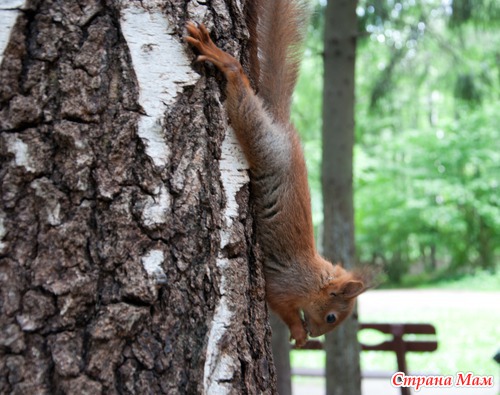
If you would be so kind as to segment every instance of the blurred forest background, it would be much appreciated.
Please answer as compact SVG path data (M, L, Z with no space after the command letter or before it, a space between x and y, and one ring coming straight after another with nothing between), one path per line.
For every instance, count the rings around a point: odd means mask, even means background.
M359 25L356 65L356 138L354 154L355 216L357 259L362 263L377 263L384 268L387 286L413 285L474 273L498 273L500 250L500 6L497 0L360 0L357 9ZM321 191L321 121L323 26L324 2L316 0L315 10L309 32L301 74L294 99L293 120L302 137L309 173L316 230L320 231L322 222Z

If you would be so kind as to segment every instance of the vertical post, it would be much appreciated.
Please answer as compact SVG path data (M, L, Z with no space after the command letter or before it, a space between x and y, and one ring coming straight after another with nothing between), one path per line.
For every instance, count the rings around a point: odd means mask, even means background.
M272 330L272 349L277 378L277 389L279 395L291 395L292 393L291 379L290 352L289 332L287 327L272 311L270 314L270 322Z
M323 133L323 153L322 176L324 215L324 234L323 243L325 257L335 263L340 262L348 269L354 265L355 254L354 239L353 179L354 113L354 80L357 31L356 0L328 0L325 16L324 51ZM325 347L327 355L327 365L326 369L327 395L361 395L361 380L359 358L360 347L357 340L358 324L355 313L335 331L327 335Z
M398 371L408 374L407 369L405 356L406 352L406 348L405 344L403 340L404 330L404 325L392 325L392 333L394 341L397 361ZM411 391L410 391L409 387L400 387L401 391L401 395L411 395Z

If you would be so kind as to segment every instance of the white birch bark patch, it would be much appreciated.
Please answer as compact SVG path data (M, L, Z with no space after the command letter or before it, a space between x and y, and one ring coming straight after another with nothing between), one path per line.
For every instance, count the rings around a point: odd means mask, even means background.
M0 65L3 59L3 55L10 38L11 31L20 13L20 9L24 8L25 0L2 0L0 3Z
M230 393L232 387L230 381L239 365L237 360L228 353L224 353L219 344L234 319L234 314L231 310L231 297L230 292L227 292L227 275L224 275L225 270L230 269L231 261L227 259L217 259L217 265L221 273L221 281L220 289L221 297L215 311L211 324L208 340L204 370L204 377L203 381L204 387L204 394L219 394L221 395Z
M165 186L162 185L159 189L155 197L147 196L145 199L144 205L144 209L142 213L142 219L143 225L150 229L154 229L157 225L162 224L166 224L171 214L170 210L172 202L172 199Z
M7 144L7 148L10 153L14 154L14 162L16 166L20 167L24 167L26 171L31 172L35 172L35 167L29 155L29 150L28 146L25 142L20 139L18 134L9 134L4 137Z
M166 280L166 275L162 267L163 262L164 260L164 256L163 251L159 250L151 250L144 256L143 256L141 260L144 268L148 274L152 278L164 281Z
M5 213L2 211L0 211L0 253L3 253L5 248L6 248L6 243L3 241L5 236L6 236L6 230L4 222L5 220Z
M219 343L225 335L230 333L231 328L239 324L235 318L238 300L242 296L236 292L231 282L235 280L236 272L241 274L247 270L237 261L233 259L227 259L220 256L216 263L221 275L219 292L221 296L212 320L208 340L204 373L204 394L229 394L232 389L231 380L239 368L239 361L234 357L234 353L225 352L225 349L220 347ZM226 199L224 210L225 225L221 231L221 252L237 232L235 228L240 224L237 220L239 216L236 196L243 186L249 182L249 177L247 172L248 166L234 133L232 129L228 127L222 145L221 158L219 164L223 189Z
M139 87L139 103L147 114L140 117L138 128L138 133L145 145L146 153L157 167L162 168L169 163L170 151L165 141L162 120L166 111L184 85L193 84L198 77L192 70L183 45L177 36L173 34L168 22L154 2L144 1L140 2L122 2L121 27L129 48ZM148 6L147 10L143 5Z

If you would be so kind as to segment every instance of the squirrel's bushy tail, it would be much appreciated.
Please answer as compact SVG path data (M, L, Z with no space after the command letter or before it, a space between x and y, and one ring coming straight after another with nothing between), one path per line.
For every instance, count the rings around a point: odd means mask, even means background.
M303 42L305 38L309 13L309 9L306 0L259 0L259 17L257 25L259 70L259 95L264 101L268 109L277 120L283 122L289 122L292 95L297 81Z

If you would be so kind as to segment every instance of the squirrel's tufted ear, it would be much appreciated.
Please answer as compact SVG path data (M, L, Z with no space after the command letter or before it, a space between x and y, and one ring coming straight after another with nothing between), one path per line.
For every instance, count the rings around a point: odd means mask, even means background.
M366 290L366 287L365 287L363 282L355 280L350 280L343 285L341 295L346 299L351 299L358 296L360 294Z

